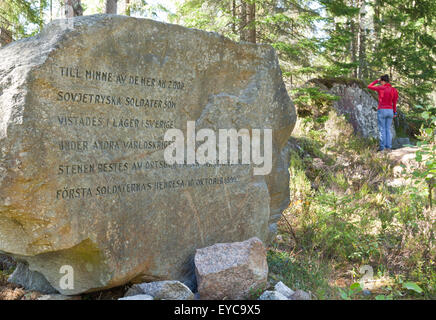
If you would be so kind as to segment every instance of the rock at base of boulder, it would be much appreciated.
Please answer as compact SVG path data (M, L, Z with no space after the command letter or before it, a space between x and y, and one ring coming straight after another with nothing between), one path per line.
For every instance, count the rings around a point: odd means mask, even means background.
M258 300L289 300L288 298L279 292L275 291L265 291L259 298Z
M151 295L154 299L167 300L194 300L194 295L190 289L185 285L178 281L158 281L147 283L135 284L129 289L125 295L125 297L133 296L138 295Z
M200 297L205 300L214 299L218 300L225 299L236 299L234 300L248 299L253 292L266 286L267 282L268 268L266 256L266 251L261 241L258 238L254 237L242 242L226 243L221 243L201 249L197 249L194 260Z
M148 295L144 294L138 294L140 295L136 295L124 297L117 299L120 300L154 300L153 296Z
M280 282L277 283L274 288L276 292L280 293L286 297L287 299L291 299L295 292L284 284L284 283L280 281Z
M292 296L292 300L311 300L311 295L308 293L302 290L296 290L294 294Z
M49 295L44 295L38 298L37 300L81 300L81 297L79 296L69 296L58 294L47 294Z
M16 269L8 279L8 282L21 286L28 290L38 291L42 293L49 294L58 293L56 289L54 289L43 275L37 271L33 271L28 268L28 265L21 262L18 262Z
M411 142L409 138L408 137L404 138L396 137L398 138L393 139L392 142L392 149L397 149L401 148L406 145L411 145Z
M17 263L16 262L13 258L9 256L4 254L0 254L0 270L8 271L9 270L15 268Z

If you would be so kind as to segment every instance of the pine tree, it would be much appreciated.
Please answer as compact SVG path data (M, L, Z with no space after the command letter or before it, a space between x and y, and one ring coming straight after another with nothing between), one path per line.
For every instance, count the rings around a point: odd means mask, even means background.
M433 18L436 11L436 2L431 0L410 1L394 0L318 0L324 7L327 14L326 25L327 39L322 42L324 60L328 62L322 73L326 76L343 76L354 77L367 81L387 72L394 79L394 83L403 93L402 97L411 105L428 103L428 96L434 89L435 72L434 67L435 63L436 33L435 25Z
M429 103L428 96L434 89L435 74L436 38L436 26L433 20L436 9L436 2L431 0L409 1L405 2L397 0L379 0L380 4L380 38L377 44L377 50L373 55L373 64L377 66L382 66L385 70L389 70L390 74L407 95L411 104L425 104Z
M81 4L81 0L65 0L65 17L67 18L71 18L77 16L82 16L83 14L83 8Z
M33 35L41 31L43 24L43 10L48 4L46 0L7 0L3 1L0 1L0 28L3 41L6 42L24 37Z
M119 0L105 0L105 13L108 14L117 14L117 1Z

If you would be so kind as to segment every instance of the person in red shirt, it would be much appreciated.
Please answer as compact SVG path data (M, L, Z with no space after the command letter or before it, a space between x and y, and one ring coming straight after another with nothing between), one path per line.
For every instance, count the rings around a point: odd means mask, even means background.
M372 90L377 91L379 100L377 116L378 121L379 135L379 147L378 151L389 150L392 148L392 138L390 129L392 124L393 119L397 114L396 106L398 98L398 93L397 89L391 86L388 75L383 75L380 80L376 80L369 84L368 88Z

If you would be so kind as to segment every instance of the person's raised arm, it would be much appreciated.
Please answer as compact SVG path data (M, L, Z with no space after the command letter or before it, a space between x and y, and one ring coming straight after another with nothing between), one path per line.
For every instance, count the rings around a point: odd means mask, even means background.
M379 91L380 90L380 86L375 86L375 84L379 83L379 80L377 80L373 81L370 85L369 83L368 88L375 91Z

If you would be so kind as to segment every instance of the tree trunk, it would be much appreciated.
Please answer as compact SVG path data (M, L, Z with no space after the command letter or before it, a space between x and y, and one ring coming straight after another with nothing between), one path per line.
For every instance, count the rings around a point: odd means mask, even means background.
M349 28L351 34L350 47L350 57L351 63L355 64L357 62L358 56L358 32L359 30L358 25L354 16L351 16L347 19L349 19ZM353 67L352 71L351 72L351 77L357 78L358 67ZM346 2L346 4L352 7L356 7L356 0L350 0Z
M236 0L232 0L232 9L231 7L232 13L232 29L233 33L237 34L236 33Z
M0 47L4 46L8 44L13 41L12 37L12 33L5 28L1 27L0 28Z
M365 30L360 29L359 42L359 67L358 78L361 79L367 77L366 58L366 37Z
M356 24L352 18L350 24L350 27L352 35L351 46L351 61L352 63L356 63L357 59L357 31ZM353 67L352 76L356 78L357 78L357 68L355 67Z
M43 28L43 16L44 4L44 0L40 0L39 3L39 24L40 32Z
M130 0L125 0L125 13L128 17L129 16L131 15L130 6Z
M66 0L65 3L65 14L66 18L71 18L77 16L82 16L83 14L83 9L81 5L81 0Z
M359 36L358 40L359 46L358 45L359 51L359 58L358 79L362 79L367 76L366 59L366 34L365 11L365 5L364 1L360 0L358 4L360 8L359 17Z
M256 8L254 0L252 3L248 5L248 24L249 28L248 33L248 41L254 43L256 43Z
M117 14L117 1L119 0L105 0L105 13L108 14Z
M368 20L372 19L372 30L367 30L366 36L367 36L367 52L373 52L376 57L381 36L380 11L380 0L371 0L372 6L374 9L372 17L368 18ZM367 65L367 72L368 74L367 78L374 78L376 75L374 71L374 68ZM370 48L368 48L369 44L371 44Z
M244 0L241 1L240 12L240 22L239 29L240 37L240 41L247 41L247 34L246 30L247 22L247 9L246 4Z
M380 0L374 0L374 14L373 19L375 38L375 49L377 49L381 36L381 30L380 11Z

